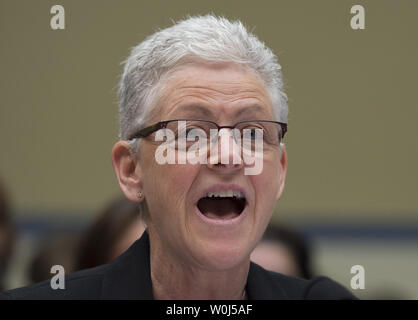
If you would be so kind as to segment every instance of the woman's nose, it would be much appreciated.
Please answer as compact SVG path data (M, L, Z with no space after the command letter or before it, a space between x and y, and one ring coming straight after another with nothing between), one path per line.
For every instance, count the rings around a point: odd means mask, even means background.
M231 170L237 170L243 168L244 165L242 157L242 153L241 146L234 137L232 130L224 128L218 131L218 135L215 140L215 141L211 143L209 151L208 167L212 169Z

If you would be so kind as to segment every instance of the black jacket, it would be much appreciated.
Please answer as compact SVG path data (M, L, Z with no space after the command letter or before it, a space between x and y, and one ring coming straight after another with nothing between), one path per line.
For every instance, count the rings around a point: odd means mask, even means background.
M65 289L52 289L49 280L30 286L11 290L0 294L0 298L5 299L145 299L149 300L153 299L152 286L150 273L149 240L148 235L145 231L143 236L132 245L126 252L109 264L73 273L65 277ZM319 277L313 280L306 280L287 276L266 270L256 264L251 262L246 288L249 300L304 299L356 299L353 295L339 284L325 277Z

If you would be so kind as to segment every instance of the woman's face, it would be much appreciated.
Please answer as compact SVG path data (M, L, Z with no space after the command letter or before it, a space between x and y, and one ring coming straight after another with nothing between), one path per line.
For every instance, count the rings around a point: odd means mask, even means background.
M137 170L141 177L141 185L145 197L151 246L160 250L188 266L210 270L226 270L248 261L251 252L264 232L283 189L286 171L286 152L283 146L270 149L263 154L263 169L259 175L244 175L245 163L232 164L232 150L228 155L231 159L230 164L177 164L158 164L155 158L155 152L159 145L153 141L144 140L141 145ZM270 98L261 81L253 74L234 64L214 65L193 64L182 67L173 74L167 81L151 124L162 120L179 119L198 119L211 120L221 125L232 125L239 121L250 120L274 120ZM244 208L240 207L232 196L231 191L245 195ZM215 196L225 196L220 199L203 199L209 192L215 192Z

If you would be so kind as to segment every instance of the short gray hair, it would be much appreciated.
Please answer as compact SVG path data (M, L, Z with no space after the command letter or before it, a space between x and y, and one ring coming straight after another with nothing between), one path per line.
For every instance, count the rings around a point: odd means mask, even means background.
M191 17L181 21L168 28L158 31L133 48L130 55L125 62L124 71L119 84L119 121L120 127L119 138L125 140L137 130L144 125L151 114L151 110L164 76L179 66L191 62L202 62L219 63L230 62L245 66L256 73L264 83L269 94L273 107L274 116L277 121L286 122L288 113L287 97L283 90L283 82L281 68L277 61L276 55L261 41L247 30L240 21L231 21L224 18L211 15Z

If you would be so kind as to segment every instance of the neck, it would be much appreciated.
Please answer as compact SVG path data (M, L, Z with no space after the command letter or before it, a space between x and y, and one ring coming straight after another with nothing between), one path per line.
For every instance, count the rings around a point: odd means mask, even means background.
M228 270L215 271L211 271L196 267L188 266L183 263L168 253L162 247L157 245L151 241L150 254L151 276L154 298L158 300L241 300L247 299L245 289L250 263L249 259L244 263Z

